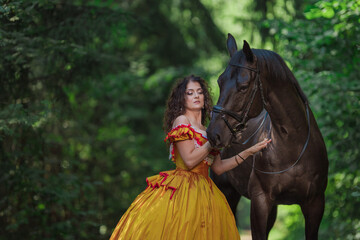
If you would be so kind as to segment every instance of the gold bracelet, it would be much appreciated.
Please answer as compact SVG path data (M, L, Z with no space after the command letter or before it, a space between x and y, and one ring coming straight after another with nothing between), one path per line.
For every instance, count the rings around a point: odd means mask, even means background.
M240 154L237 154L244 162L245 160Z
M235 155L235 161L236 161L239 166L240 164L237 159L237 155Z

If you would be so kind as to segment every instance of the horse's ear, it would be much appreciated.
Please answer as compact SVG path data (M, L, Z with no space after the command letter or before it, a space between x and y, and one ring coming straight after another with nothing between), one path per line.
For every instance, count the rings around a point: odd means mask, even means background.
M231 58L237 51L237 46L236 41L233 36L229 33L228 34L227 45L228 51L230 55Z
M246 40L244 40L243 51L245 55L248 62L253 62L254 60L254 55L249 45Z

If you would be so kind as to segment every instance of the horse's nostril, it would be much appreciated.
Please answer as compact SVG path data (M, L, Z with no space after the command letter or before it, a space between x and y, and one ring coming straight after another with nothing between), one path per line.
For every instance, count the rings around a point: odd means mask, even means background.
M220 135L216 134L216 142L215 140L216 146L219 146L221 142Z

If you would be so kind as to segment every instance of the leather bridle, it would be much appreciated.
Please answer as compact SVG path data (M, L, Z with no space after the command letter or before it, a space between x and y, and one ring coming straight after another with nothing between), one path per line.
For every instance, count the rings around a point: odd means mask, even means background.
M233 137L236 139L236 134L240 132L245 128L245 124L248 119L248 115L255 98L256 94L259 88L263 105L265 108L265 99L264 97L262 83L260 79L260 71L258 67L256 68L257 69L246 66L238 64L235 64L230 62L229 65L234 66L240 68L244 68L256 73L256 76L254 84L252 90L250 94L250 97L247 103L244 111L240 114L237 113L229 110L227 110L222 107L217 105L213 107L213 113L216 113L221 114L221 117L230 131ZM237 125L231 126L229 122L226 118L226 114L227 115L231 117L237 121Z
M253 68L238 64L235 64L230 62L229 65L234 66L239 68L243 68L247 69L256 73L256 77L254 85L248 102L245 109L241 114L228 110L227 110L222 107L217 105L213 107L213 112L216 113L221 114L221 118L222 118L229 129L233 137L236 139L236 134L240 132L244 129L248 116L250 110L256 95L257 90L259 89L264 109L266 105L263 92L262 83L260 79L260 72L259 68ZM285 172L291 169L298 163L305 151L308 145L310 138L310 119L309 108L308 103L305 103L306 110L306 114L308 126L308 133L306 141L296 161L292 165L287 168L280 171L269 172L260 170L255 167L255 154L253 157L253 161L252 168L257 171L261 173L268 174L277 174ZM233 126L232 127L226 118L226 114L227 115L235 119L238 123ZM267 112L265 116L259 127L254 134L251 135L249 139L246 140L243 144L249 141L258 131L264 123L268 113ZM250 164L248 163L245 161L246 164Z

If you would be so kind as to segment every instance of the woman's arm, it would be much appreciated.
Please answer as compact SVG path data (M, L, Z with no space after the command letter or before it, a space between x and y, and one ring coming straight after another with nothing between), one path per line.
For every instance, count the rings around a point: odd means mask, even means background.
M220 155L220 154L216 156L212 165L211 164L211 168L217 175L221 175L221 174L234 168L241 164L246 158L254 154L267 146L268 143L271 142L271 139L269 140L265 138L264 140L247 149L232 157L227 159L221 160Z
M191 169L198 165L201 161L205 159L205 158L209 153L211 149L211 146L209 142L207 142L202 146L198 148L195 148L193 140L183 140L185 141L180 141L175 143L177 149L186 166L190 169Z
M196 149L193 140L185 140L183 141L179 141L174 143L178 151L186 166L190 169L194 168L196 166L203 160L204 160L211 150L211 146L209 142L207 142L202 146ZM175 119L173 126L174 127L178 125L185 124L190 124L189 120L183 115L181 115Z

